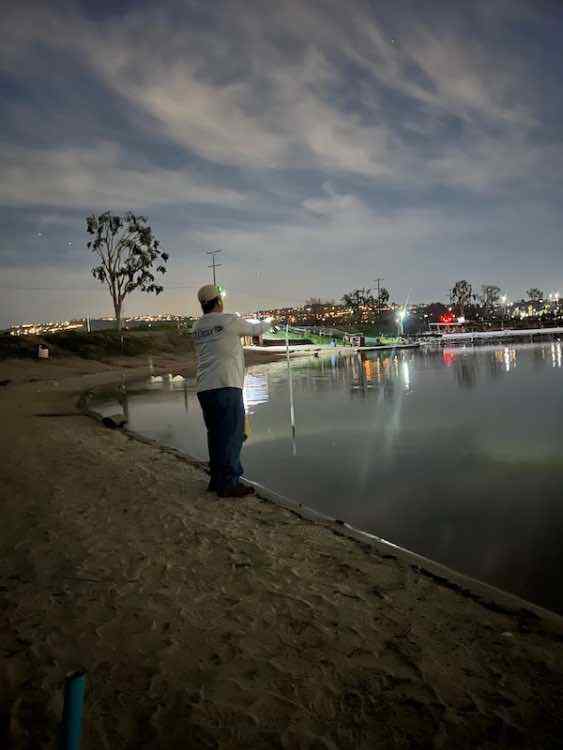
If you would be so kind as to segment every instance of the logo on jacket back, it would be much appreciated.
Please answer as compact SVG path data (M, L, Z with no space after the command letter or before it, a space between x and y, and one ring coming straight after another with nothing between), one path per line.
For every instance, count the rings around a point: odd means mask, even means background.
M217 335L223 332L224 326L218 325L211 328L205 329L199 329L194 332L195 338L205 338Z

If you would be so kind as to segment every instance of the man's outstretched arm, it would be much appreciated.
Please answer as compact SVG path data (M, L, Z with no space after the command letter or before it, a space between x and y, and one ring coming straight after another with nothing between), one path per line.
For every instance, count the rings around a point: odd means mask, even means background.
M240 318L237 322L237 331L240 336L250 336L252 337L261 335L272 328L272 319L268 318L260 321L251 321Z

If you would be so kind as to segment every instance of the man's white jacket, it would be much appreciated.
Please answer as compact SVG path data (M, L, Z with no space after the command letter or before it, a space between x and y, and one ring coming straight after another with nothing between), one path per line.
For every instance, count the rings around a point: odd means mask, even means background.
M202 391L225 387L243 388L244 380L244 354L241 342L243 336L259 336L271 328L271 322L246 320L235 314L214 312L203 315L194 325L192 333L197 355L197 390Z

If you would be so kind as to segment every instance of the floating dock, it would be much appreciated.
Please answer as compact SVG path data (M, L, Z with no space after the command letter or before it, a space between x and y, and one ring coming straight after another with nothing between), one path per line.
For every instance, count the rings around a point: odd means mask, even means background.
M475 341L512 339L518 338L527 339L543 336L563 336L563 327L557 327L555 328L525 329L507 329L491 331L483 331L460 333L443 333L439 341L444 343L461 342L466 342L470 343Z
M308 345L289 345L289 352L290 356L315 356L329 354L345 354L349 355L360 352L383 351L391 351L401 349L415 349L420 348L421 344L417 342L415 343L376 345L336 347L330 346ZM286 356L287 351L285 346L245 346L243 350L269 354L279 356Z
M401 349L415 349L420 348L421 344L418 342L414 343L394 344L366 346L356 347L355 351L363 352L374 351L385 351Z
M314 356L322 354L353 354L357 349L351 346L345 347L320 346L311 344L307 345L293 345L289 344L289 350L290 356ZM287 350L286 345L274 346L244 346L244 351L249 351L280 356L286 356Z

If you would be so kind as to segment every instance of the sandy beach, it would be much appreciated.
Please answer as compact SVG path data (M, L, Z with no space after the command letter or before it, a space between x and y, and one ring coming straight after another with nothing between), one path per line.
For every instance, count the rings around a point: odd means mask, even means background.
M563 748L563 626L560 618L539 615L532 609L508 609L467 596L463 590L424 573L405 557L344 537L328 524L312 522L260 498L241 501L220 500L206 492L207 477L200 468L168 452L101 425L80 411L77 400L87 389L144 376L149 370L141 361L102 363L71 358L49 362L7 360L0 363L1 434L0 497L2 510L0 572L0 748L52 748L62 709L62 686L66 673L82 667L88 672L83 737L84 749L183 748L333 750L392 748ZM192 360L155 359L156 369L193 374Z

